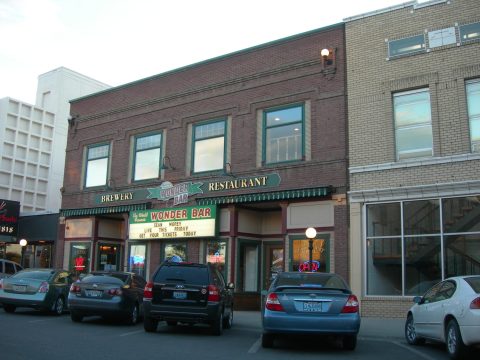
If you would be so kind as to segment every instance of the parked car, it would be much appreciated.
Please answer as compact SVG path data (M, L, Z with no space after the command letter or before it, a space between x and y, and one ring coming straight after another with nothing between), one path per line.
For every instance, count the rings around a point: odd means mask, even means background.
M224 280L223 276L213 264L204 264L168 261L161 264L154 273L150 282L146 285L144 293L144 329L148 332L155 332L159 321L166 321L169 326L174 326L179 323L194 324L200 323L209 324L214 335L221 335L224 328L228 329L232 326L233 318L233 291L234 287L232 283L227 285Z
M101 316L105 318L122 317L128 324L135 324L140 320L143 313L143 291L146 284L146 280L137 274L130 272L118 272L96 271L88 274L78 281L71 285L68 299L71 318L73 322L80 322L86 316Z
M4 259L0 259L0 279L2 279L10 276L23 269L21 265L13 261L8 260Z
M480 276L460 276L449 278L436 284L427 291L423 297L417 296L413 299L415 303L408 312L405 327L405 336L408 343L412 345L424 344L426 340L431 340L446 343L447 351L452 359L460 359L464 357L468 347L480 344Z
M44 311L49 311L60 316L67 307L67 302L68 292L72 279L68 271L60 269L36 268L28 268L20 271L10 277L6 278L0 280L0 301L3 305L4 311L9 313L13 313L17 307L26 307Z
M357 336L361 321L359 313L359 304L358 300L342 277L336 274L330 273L304 272L280 272L273 281L268 291L264 307L262 311L262 324L263 328L262 341L262 346L266 348L273 347L275 338L280 335L300 334L305 335L320 335L340 337L345 349L354 350L357 342Z

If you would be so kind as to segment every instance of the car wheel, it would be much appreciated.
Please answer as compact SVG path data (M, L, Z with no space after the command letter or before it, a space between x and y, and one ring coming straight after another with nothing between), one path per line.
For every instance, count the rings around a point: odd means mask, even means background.
M81 322L83 318L83 316L79 314L72 311L70 313L71 320L74 322Z
M408 344L413 345L421 345L425 343L425 339L421 338L418 337L415 328L413 316L409 314L406 321L405 326L405 337Z
M211 326L211 330L212 334L218 336L222 334L223 328L223 312L220 312L217 316L215 320L213 322Z
M138 321L139 317L139 309L138 304L135 304L132 309L131 309L129 314L126 319L126 322L131 325L135 325Z
M229 315L223 319L223 328L226 329L230 329L232 327L233 321L233 307L230 311Z
M262 336L262 347L265 348L272 348L274 344L274 335L272 334L263 333Z
M157 330L158 324L158 320L153 319L148 317L145 317L144 320L144 330L147 332L154 332Z
M451 320L447 325L446 336L446 341L447 349L449 354L452 359L459 359L463 358L466 352L466 347L463 342L459 327L455 320Z
M64 303L63 296L62 298L61 296L57 298L52 308L52 312L56 315L62 315L64 308Z
M175 326L177 325L177 321L166 321L167 325L170 326Z
M4 311L8 313L14 313L16 309L17 308L13 305L9 304L3 304Z
M356 347L357 341L357 337L358 336L354 335L343 336L342 342L343 348L347 350L354 350Z

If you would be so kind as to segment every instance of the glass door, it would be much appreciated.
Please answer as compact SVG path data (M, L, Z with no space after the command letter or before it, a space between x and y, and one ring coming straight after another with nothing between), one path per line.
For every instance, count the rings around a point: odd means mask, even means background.
M284 250L283 245L272 245L268 244L270 245L265 245L265 251L266 255L265 264L264 275L265 273L264 282L264 288L267 289L269 288L271 283L278 273L284 271Z
M99 244L98 249L97 266L97 270L104 271L120 271L120 264L119 264L121 248L120 245L114 244Z
M146 268L147 244L136 244L129 246L129 255L128 270L137 274L146 279L146 272L147 266Z

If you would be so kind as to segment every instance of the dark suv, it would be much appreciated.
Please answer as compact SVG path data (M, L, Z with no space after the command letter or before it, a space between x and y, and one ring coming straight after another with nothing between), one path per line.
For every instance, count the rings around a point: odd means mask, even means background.
M213 264L203 264L183 262L164 262L155 270L151 281L147 283L144 292L144 329L148 332L155 332L159 321L166 321L169 326L174 326L178 323L194 324L199 323L210 324L213 335L220 335L224 328L228 329L232 326L233 318L233 283L226 285L223 276Z

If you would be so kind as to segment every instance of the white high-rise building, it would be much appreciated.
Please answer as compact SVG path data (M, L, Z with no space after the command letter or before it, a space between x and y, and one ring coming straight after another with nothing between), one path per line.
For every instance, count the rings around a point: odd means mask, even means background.
M0 199L19 201L21 205L21 215L50 212L58 212L61 205L61 195L60 190L63 180L70 100L109 88L110 86L66 68L60 67L39 76L35 106L9 97L0 99Z

